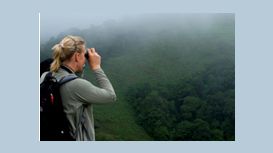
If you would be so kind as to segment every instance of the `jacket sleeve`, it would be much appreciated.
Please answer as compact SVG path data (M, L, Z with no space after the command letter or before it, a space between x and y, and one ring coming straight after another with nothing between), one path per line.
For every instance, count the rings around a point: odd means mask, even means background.
M98 84L98 87L97 87L90 82L84 79L75 79L77 80L71 82L72 83L73 82L73 89L72 89L74 97L78 99L80 101L87 104L93 103L91 104L99 104L115 102L116 100L116 95L112 85L102 69L100 68L101 69L94 70L95 77Z

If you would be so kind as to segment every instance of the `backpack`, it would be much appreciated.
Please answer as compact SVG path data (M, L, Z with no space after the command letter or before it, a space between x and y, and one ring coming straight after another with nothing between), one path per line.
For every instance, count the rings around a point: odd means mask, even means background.
M70 74L58 80L52 75L52 72L48 72L45 77L43 81L40 85L40 140L43 141L71 141L76 140L70 135L69 130L69 123L64 111L61 98L60 91L60 87L64 84L77 78L79 77L74 74Z

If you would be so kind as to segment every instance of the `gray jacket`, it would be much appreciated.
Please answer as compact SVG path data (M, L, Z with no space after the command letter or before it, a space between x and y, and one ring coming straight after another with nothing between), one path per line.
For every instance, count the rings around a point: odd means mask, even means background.
M94 74L99 87L94 86L93 84L86 80L82 78L78 78L67 83L61 86L60 91L61 96L63 103L64 111L66 114L70 124L70 134L78 141L91 140L95 140L94 120L93 115L93 104L98 104L111 103L116 101L116 95L114 90L110 82L102 69L101 68L93 71ZM60 68L58 72L53 74L58 80L64 76L70 74L62 68ZM41 77L41 82L42 82L46 74L45 72Z

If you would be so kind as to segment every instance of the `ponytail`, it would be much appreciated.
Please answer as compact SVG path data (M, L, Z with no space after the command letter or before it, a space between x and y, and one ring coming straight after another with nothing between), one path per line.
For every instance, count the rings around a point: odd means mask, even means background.
M62 51L62 47L58 44L57 44L52 48L53 52L53 61L50 67L50 71L53 72L57 72L59 69L61 65L62 60L61 59Z

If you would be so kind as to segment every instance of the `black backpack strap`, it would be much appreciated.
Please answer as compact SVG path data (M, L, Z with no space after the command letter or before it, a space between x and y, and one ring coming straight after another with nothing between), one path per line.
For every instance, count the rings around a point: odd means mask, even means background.
M61 78L58 82L60 86L64 84L77 78L78 78L78 76L74 74L71 74L67 75Z

